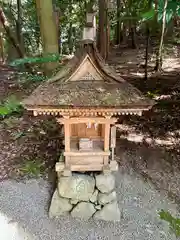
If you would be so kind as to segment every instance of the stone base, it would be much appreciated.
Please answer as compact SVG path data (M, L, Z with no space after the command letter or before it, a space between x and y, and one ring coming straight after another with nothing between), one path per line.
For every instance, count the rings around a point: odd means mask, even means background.
M117 202L117 198L115 190L115 177L111 174L103 175L105 174L96 174L94 173L90 175L86 174L73 173L73 175L68 177L59 176L57 189L55 191L52 198L50 207L49 212L49 217L58 217L64 215L70 214L71 216L88 220L92 217L97 220L114 221L120 221L120 211Z

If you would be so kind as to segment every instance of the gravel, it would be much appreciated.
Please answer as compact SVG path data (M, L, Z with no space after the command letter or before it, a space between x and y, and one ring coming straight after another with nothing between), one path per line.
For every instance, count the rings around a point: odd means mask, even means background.
M141 177L131 170L120 169L118 173L116 173L116 179L118 203L121 210L121 217L122 219L120 223L104 222L99 221L95 222L93 220L85 221L74 219L70 217L65 217L58 219L48 219L48 208L52 194L52 186L46 181L42 179L33 180L29 180L25 182L18 182L10 180L6 180L0 183L0 211L22 226L27 231L32 234L35 240L87 240L101 240L152 240L173 240L177 238L169 231L169 227L167 223L158 219L157 211L162 209L169 210L174 216L178 213L176 204L172 202L162 193L157 191L149 182L145 182Z

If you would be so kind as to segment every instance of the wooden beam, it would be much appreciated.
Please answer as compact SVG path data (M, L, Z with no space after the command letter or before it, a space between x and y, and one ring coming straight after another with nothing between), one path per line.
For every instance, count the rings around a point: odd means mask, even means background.
M77 151L79 152L75 152L69 151L71 152L64 152L64 156L83 156L81 157L85 156L89 156L87 157L92 156L110 156L110 151L104 152L105 151L99 152L91 152L89 151L85 152Z
M115 118L111 118L109 119L97 117L98 118L87 118L81 117L83 118L68 118L70 119L58 118L57 120L59 123L64 124L68 123L70 124L85 123L91 123L106 124L106 123L108 124L112 124L116 122L118 120Z
M71 171L77 171L81 172L90 171L101 171L105 170L103 164L93 164L85 165L87 164L81 165L77 164L79 165L71 165L70 170ZM64 163L57 162L55 168L56 172L64 172L62 171L66 170L65 165ZM109 167L111 171L116 171L118 170L118 166L116 162L114 160L115 164L109 164Z
M83 164L79 164L75 165L71 165L71 169L69 170L74 171L81 171L79 172L88 171L101 171L103 168L103 164L87 164L81 165ZM60 172L65 170L65 164L63 163L58 163L60 162L56 163L56 167L55 165L56 172Z

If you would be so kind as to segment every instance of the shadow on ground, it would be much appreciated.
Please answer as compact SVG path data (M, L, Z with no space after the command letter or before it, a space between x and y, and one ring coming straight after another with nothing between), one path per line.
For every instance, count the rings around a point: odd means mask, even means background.
M180 165L178 156L172 151L167 150L163 147L157 146L152 146L139 143L136 143L125 140L120 140L120 138L117 142L116 155L121 168L132 168L146 180L150 180L154 184L158 190L164 191L168 196L173 198L180 204Z

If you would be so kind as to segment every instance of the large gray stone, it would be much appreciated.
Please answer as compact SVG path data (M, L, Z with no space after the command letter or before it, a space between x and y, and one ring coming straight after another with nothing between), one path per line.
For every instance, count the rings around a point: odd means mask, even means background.
M80 201L76 199L75 199L71 199L70 202L71 204L75 205Z
M98 210L101 210L102 206L101 205L97 205L94 207Z
M108 193L112 191L115 187L115 177L111 174L106 175L102 174L98 175L96 175L96 186L99 190L100 192L104 193Z
M88 220L90 218L91 218L96 211L96 210L93 204L91 203L85 202L81 202L79 203L75 206L71 212L72 217L75 217Z
M94 217L95 220L113 221L120 221L120 212L117 202L115 201L116 202L109 203L104 206L101 210L96 212L93 217Z
M98 203L102 205L104 205L111 202L116 200L117 199L116 192L114 191L110 193L100 193L99 191L98 198Z
M49 216L50 218L55 217L61 216L62 215L66 215L70 210L71 212L72 207L73 207L71 203L70 205L69 199L64 198L60 197L57 190L55 190L55 191L52 198L51 203L49 210Z
M67 177L62 177L59 179L58 188L58 189L60 196L64 197L69 198L85 201L88 201L94 192L95 184L95 180L93 177L83 174L74 174L73 176Z
M98 190L96 189L90 199L91 202L93 203L97 202Z

